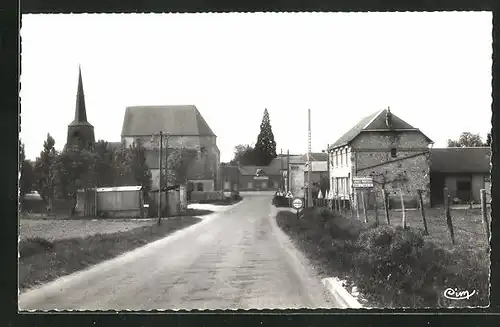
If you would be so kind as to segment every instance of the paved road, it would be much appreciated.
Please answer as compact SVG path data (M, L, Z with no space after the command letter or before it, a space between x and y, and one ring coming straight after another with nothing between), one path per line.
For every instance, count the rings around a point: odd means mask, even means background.
M243 200L228 210L214 214L198 224L139 249L81 272L64 277L43 286L20 295L18 307L22 310L115 310L192 309L310 308L327 308L336 306L327 294L317 277L311 272L302 255L295 250L286 236L276 227L272 216L277 210L270 205L271 193L246 193Z

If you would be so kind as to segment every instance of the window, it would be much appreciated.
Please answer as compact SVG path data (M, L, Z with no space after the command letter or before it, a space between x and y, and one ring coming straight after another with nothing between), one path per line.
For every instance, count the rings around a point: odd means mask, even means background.
M345 152L345 162L346 166L349 166L348 159L347 149Z
M391 156L392 158L396 158L397 154L397 152L396 148L391 148L390 153L391 151Z
M203 191L204 188L203 183L197 183L196 186L197 191Z
M338 157L338 153L336 150L335 155L335 167L338 167L339 163L338 160L339 162Z
M340 155L340 163L342 167L344 165L344 161L343 150L341 150Z

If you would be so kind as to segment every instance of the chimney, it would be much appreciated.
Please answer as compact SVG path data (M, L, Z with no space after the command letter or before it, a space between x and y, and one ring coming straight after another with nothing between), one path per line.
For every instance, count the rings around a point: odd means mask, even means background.
M390 111L390 107L388 107L386 113L386 117L385 119L387 128L392 129L392 113Z

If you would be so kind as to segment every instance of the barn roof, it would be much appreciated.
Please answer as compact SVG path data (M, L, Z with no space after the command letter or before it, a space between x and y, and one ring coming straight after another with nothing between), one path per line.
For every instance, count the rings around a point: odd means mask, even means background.
M491 149L488 147L469 147L455 148L435 148L431 150L431 161L430 172L448 173L481 173L488 174L490 173L491 159Z
M162 131L171 135L182 136L215 136L215 135L195 105L165 105L163 106L137 106L127 107L125 113L122 129L122 136L144 136L156 134Z
M348 144L352 141L361 133L367 131L387 131L391 130L404 131L416 131L423 134L431 144L433 142L419 130L395 115L388 109L384 109L365 117L361 120L329 147L329 150L337 148ZM391 127L389 128L386 123L386 116L389 112L392 119Z

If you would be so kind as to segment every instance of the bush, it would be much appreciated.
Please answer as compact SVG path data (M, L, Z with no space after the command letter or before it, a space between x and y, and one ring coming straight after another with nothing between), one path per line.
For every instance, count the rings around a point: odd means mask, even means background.
M383 306L416 307L442 307L462 305L471 306L488 304L488 286L489 270L484 264L488 255L487 251L468 252L458 247L451 251L439 247L432 243L425 242L422 231L418 229L396 227L384 225L375 228L356 220L339 217L327 208L308 208L303 210L303 215L299 220L293 212L282 211L277 214L277 223L285 232L297 239L310 258L321 264L320 269L334 275L341 271L353 276L359 289L375 302ZM473 298L459 302L445 299L443 293L447 287L457 288L461 290L476 290L476 294Z

